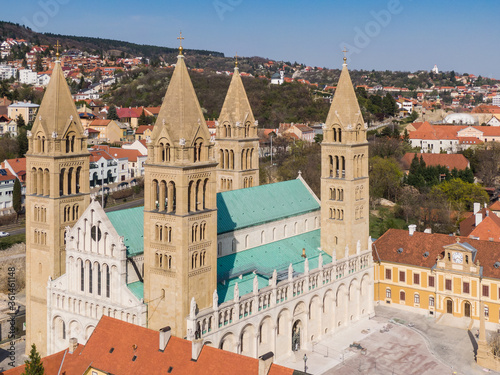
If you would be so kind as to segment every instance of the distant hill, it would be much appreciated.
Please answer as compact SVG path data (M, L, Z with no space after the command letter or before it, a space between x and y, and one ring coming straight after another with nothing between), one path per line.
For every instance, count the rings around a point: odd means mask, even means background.
M106 55L119 53L124 53L125 56L140 56L148 58L159 58L177 54L178 48L172 48L149 45L145 45L109 39L80 36L73 36L48 33L39 33L35 32L28 27L10 22L0 21L0 39L12 38L25 39L29 42L39 44L54 45L58 40L65 50L75 48L85 52ZM186 49L187 53L199 55L210 56L224 57L223 53L215 51L203 50L192 50Z

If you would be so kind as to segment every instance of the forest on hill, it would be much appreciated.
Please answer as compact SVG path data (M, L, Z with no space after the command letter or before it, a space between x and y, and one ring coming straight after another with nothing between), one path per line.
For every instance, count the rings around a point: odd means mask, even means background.
M267 79L248 77L242 77L252 110L261 127L268 128L278 127L280 123L320 123L325 121L330 107L330 99L317 95L309 86L295 82L278 85L272 85ZM151 106L160 106L167 89L173 69L145 67L123 73L120 77L119 82L115 84L107 95L102 98L106 101L120 107ZM201 106L207 119L218 119L232 76L211 71L198 72L191 70L190 76ZM397 112L397 106L392 96L369 95L363 90L358 90L358 99L366 121L382 120L394 116ZM190 58L186 57L188 63Z

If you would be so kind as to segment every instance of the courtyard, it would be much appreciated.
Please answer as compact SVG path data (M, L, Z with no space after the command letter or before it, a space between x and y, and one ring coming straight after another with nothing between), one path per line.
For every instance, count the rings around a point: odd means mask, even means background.
M475 363L475 352L476 338L465 329L459 327L463 325L461 321L446 320L446 324L442 323L436 324L435 318L383 306L376 306L375 315L372 319L361 321L354 327L346 327L333 337L327 337L314 344L311 350L300 350L290 357L278 360L279 364L302 371L304 371L304 355L308 356L306 363L308 373L316 375L330 375L367 374L374 375L391 374L400 375L417 374L421 375L444 374L455 374L472 375L488 373L495 374L495 372L484 369ZM360 344L356 347L350 347L354 343Z

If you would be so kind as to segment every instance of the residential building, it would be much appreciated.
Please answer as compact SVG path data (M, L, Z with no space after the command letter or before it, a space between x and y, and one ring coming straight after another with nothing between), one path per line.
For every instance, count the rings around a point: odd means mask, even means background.
M115 158L106 151L101 149L92 149L90 152L89 174L90 188L107 184L111 184L120 181L120 173L126 177L128 170L128 160L125 158Z
M294 134L296 135L298 139L311 143L314 142L314 138L316 134L314 130L312 128L305 124L294 124L292 123L290 127L283 133L286 134Z
M139 125L135 130L135 140L139 140L144 139L145 141L148 137L150 138L152 134L153 128L153 126L151 125Z
M95 119L88 126L100 132L98 138L100 142L106 142L111 144L116 143L122 142L130 140L130 136L131 134L133 139L133 133L129 126L125 123L113 120Z
M19 115L23 115L22 116L26 123L34 121L34 118L40 106L29 101L27 102L14 102L8 106L8 117L12 119L17 119Z
M4 64L0 64L0 80L5 80L9 79L13 77L16 78L17 76L17 68L9 66Z
M12 207L13 192L14 184L16 177L7 169L0 169L0 210L4 210L4 209Z
M36 71L32 71L31 69L22 69L20 70L19 71L19 82L23 84L32 85L36 85L38 82L38 75Z

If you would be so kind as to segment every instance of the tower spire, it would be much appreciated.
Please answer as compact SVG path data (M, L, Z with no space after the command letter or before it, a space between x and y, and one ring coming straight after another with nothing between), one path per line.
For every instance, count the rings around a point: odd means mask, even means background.
M183 143L186 147L190 147L193 143L196 137L202 137L210 140L210 134L207 126L197 97L192 84L182 53L182 47L180 47L176 66L163 101L158 117L155 124L152 136L153 141L157 139L161 136L162 132L166 132L166 134L175 147Z
M55 46L56 50L56 62L60 62L60 57L59 48L62 46L59 44L59 40L57 40L57 42Z
M178 39L180 43L179 50L179 56L182 56L183 54L182 40L186 39L183 37L182 36L182 31L180 31L180 36L176 38Z
M347 66L347 58L345 54L344 58L344 62L337 86L325 124L327 129L333 125L337 125L347 131L351 130L355 130L357 126L364 127L364 122L353 85L350 76ZM346 54L348 50L344 49L344 53Z

